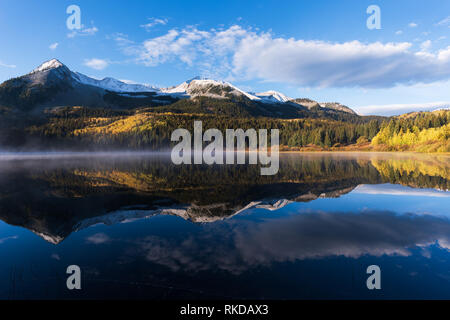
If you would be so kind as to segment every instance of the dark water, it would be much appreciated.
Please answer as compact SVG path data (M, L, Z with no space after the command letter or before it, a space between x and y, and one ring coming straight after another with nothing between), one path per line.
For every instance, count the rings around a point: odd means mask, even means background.
M97 298L210 299L236 298L271 299L332 298L450 299L450 158L445 156L429 156L382 154L282 154L279 173L274 176L260 176L258 166L173 166L166 155L45 155L0 156L0 299ZM69 291L66 286L66 267L73 264L80 266L82 273L82 290ZM381 267L381 290L368 290L366 267L375 264Z

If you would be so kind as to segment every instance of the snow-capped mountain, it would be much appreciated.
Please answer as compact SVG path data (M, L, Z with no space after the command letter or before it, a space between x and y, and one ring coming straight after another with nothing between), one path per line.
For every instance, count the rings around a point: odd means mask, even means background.
M222 81L213 80L209 79L204 79L197 77L181 83L177 86L166 88L162 88L161 92L169 94L174 94L187 96L191 97L200 96L206 96L216 98L225 98L231 95L238 96L244 96L251 100L259 100L261 99L236 87L230 83Z
M159 90L158 88L148 85L144 84L140 84L128 83L109 77L107 77L101 80L89 77L81 73L71 71L62 63L58 59L53 59L45 62L28 74L33 75L44 73L52 71L57 73L58 72L64 71L65 74L71 76L73 80L79 83L101 88L102 89L118 92L155 92Z
M32 71L31 74L39 72L41 72L52 69L56 69L60 67L65 67L61 62L56 59L52 59L43 63Z
M199 77L195 77L176 86L167 88L162 88L161 92L169 94L177 94L191 97L200 96L206 96L218 98L223 98L230 95L239 96L244 96L253 101L258 101L266 103L285 103L291 101L292 99L281 93L273 90L265 92L259 93L246 92L228 82L209 79L203 79Z
M109 77L99 80L71 70L57 59L53 59L43 63L28 74L5 82L0 87L0 104L21 106L21 109L30 109L32 105L50 106L67 105L79 105L101 107L113 106L119 104L132 106L147 105L155 105L168 104L181 99L189 99L204 96L216 99L247 99L258 104L262 103L273 109L271 112L287 112L276 110L277 106L290 109L291 114L296 109L308 110L314 107L335 110L355 114L353 110L338 103L321 103L307 99L293 99L279 92L271 90L259 93L247 92L228 82L197 77L184 82L176 86L165 88L159 88L146 84L133 83L122 81ZM132 102L121 98L134 99L146 99ZM259 105L263 109L268 110L266 106Z
M73 72L72 77L81 83L102 88L108 90L118 92L155 92L159 91L159 89L150 85L142 84L127 83L110 77L107 77L101 80L98 80L77 72Z

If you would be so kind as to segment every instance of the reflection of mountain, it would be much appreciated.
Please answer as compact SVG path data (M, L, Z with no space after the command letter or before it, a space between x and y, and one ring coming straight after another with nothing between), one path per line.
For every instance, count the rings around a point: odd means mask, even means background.
M77 161L63 160L47 161L15 162L12 167L10 162L2 162L0 166L0 218L10 224L22 226L38 234L50 242L58 243L73 232L97 223L111 224L158 214L171 214L196 222L211 222L228 218L251 208L262 208L270 210L277 210L292 202L311 201L321 197L336 197L352 191L359 184L399 183L416 187L429 187L448 189L448 163L445 158L419 159L390 158L362 156L357 157L330 155L283 155L278 175L272 176L260 176L258 166L173 166L164 159L140 157L132 158L95 158Z

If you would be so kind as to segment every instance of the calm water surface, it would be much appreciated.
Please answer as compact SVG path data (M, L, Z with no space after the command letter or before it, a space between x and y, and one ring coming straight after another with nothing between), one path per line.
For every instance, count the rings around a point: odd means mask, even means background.
M326 298L337 299L382 298L405 299L415 298L450 299L450 157L444 156L377 154L285 154L281 155L280 170L276 176L260 176L258 166L172 166L169 156L162 154L54 154L0 155L0 299L107 298L198 299L250 298L255 299L306 299ZM80 265L82 272L82 291L69 291L66 287L66 267L72 264ZM368 290L366 268L373 264L380 265L382 290Z

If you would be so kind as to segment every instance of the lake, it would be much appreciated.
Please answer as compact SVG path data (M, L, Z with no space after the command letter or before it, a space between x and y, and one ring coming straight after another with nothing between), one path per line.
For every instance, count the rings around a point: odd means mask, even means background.
M0 154L0 299L98 299L103 298L180 299L450 299L450 156L379 153L281 153L279 173L273 176L261 176L258 165L172 165L169 154L157 153L57 153L51 154L32 153L28 154ZM68 290L66 268L70 265L78 265L82 272L82 290ZM367 290L367 268L375 264L381 269L381 290Z

